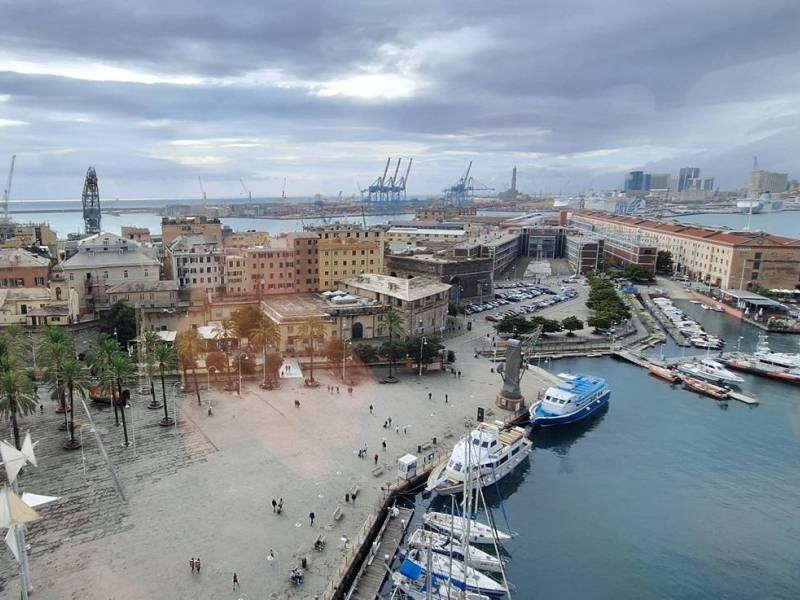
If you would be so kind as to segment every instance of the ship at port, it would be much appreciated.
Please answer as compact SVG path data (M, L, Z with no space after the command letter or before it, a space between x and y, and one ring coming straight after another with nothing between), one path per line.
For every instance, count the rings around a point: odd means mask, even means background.
M742 213L749 214L753 214L777 212L784 210L784 204L782 200L772 198L771 193L765 192L758 199L750 198L738 201L736 207Z
M542 400L534 404L530 410L530 421L533 426L544 427L559 425L565 425L579 421L591 416L608 404L610 397L610 388L603 378L580 374L576 375L562 373L557 376L561 381L556 385L548 388Z

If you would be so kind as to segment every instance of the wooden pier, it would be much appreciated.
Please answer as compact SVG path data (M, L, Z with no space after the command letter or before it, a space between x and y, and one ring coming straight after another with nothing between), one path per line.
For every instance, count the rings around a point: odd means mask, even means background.
M686 339L661 310L651 299L648 292L640 290L639 294L645 306L649 311L672 338L675 343L683 347L690 347L691 343Z
M391 563L399 548L414 513L413 509L398 507L399 515L395 516L387 515L386 520L376 540L373 545L368 558L363 564L351 587L344 600L375 600L388 574Z

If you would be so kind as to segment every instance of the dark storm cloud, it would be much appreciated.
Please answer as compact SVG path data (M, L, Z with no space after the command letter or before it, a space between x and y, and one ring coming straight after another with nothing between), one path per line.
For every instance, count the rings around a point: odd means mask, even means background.
M0 154L19 153L17 198L64 197L60 185L93 162L117 195L195 194L197 174L208 180L211 194L224 195L244 175L265 193L275 193L283 176L293 177L297 193L334 192L375 178L387 155L415 155L413 186L418 193L434 192L456 178L470 159L483 180L503 186L514 163L531 190L618 186L625 171L638 167L669 171L687 163L697 164L728 188L745 183L748 157L758 152L766 167L798 173L794 160L800 124L800 36L795 35L800 9L796 1L741 2L643 2L639 1L399 3L380 2L282 3L107 0L103 2L0 3L5 25L0 31Z

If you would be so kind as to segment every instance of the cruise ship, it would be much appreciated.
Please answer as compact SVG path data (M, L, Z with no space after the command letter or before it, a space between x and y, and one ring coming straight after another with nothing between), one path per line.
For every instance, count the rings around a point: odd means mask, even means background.
M532 425L544 427L569 424L587 418L608 404L610 397L610 389L605 380L598 377L579 374L575 375L562 373L557 376L561 381L556 385L548 388L542 400L534 404L530 410L530 421Z
M749 213L754 214L774 212L778 212L784 210L784 204L782 200L777 199L773 199L769 193L765 192L757 199L748 198L737 202L737 209L741 212L747 214Z

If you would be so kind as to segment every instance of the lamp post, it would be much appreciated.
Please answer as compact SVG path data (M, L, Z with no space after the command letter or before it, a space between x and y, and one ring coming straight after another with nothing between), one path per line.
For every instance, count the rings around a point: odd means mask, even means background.
M420 341L420 345L419 368L419 377L423 376L422 375L423 355L423 347L428 344L427 343L426 337L422 336Z
M241 395L242 376L241 367L241 360L244 355L245 360L249 356L245 353L240 352L238 355L238 387L237 391L238 395Z
M342 338L343 353L342 360L342 382L345 383L346 381L346 371L347 349L347 345L352 346L352 342L348 339Z

